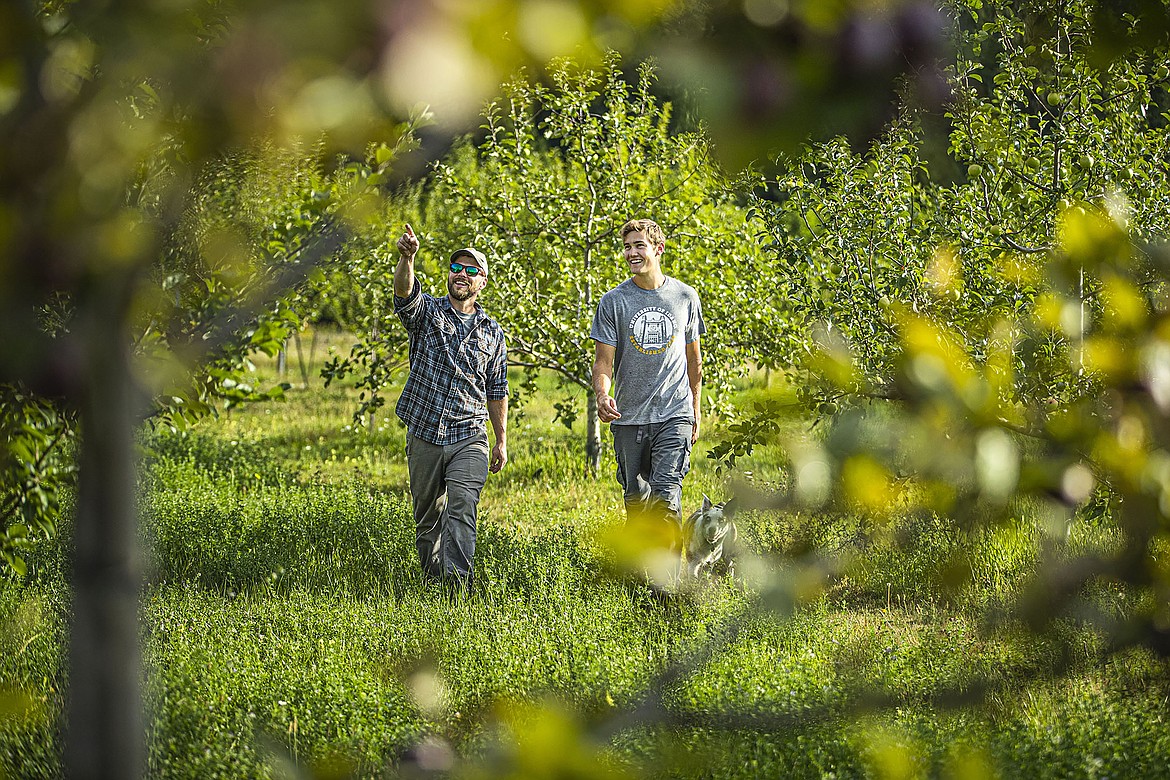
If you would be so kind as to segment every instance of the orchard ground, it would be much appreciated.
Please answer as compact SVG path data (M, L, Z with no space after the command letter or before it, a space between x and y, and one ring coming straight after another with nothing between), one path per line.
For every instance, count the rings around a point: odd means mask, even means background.
M1042 633L992 617L1025 587L1045 534L1023 506L1015 522L971 534L939 518L891 518L879 528L857 517L751 512L739 517L742 536L761 562L764 592L719 583L664 605L615 574L604 536L622 523L621 499L608 450L598 479L586 476L581 432L554 421L555 381L510 418L510 465L489 479L481 505L476 588L470 598L451 600L419 579L408 501L403 430L387 408L368 426L353 426L358 391L346 386L322 387L318 359L306 388L295 384L286 401L231 410L181 433L148 430L143 434L142 535L149 576L142 607L150 778L383 777L449 771L461 776L696 777L1170 777L1170 676L1165 662L1139 650L1104 657L1101 637L1081 625L1061 623ZM68 611L65 544L34 550L29 577L0 591L0 777L59 777ZM705 456L723 422L710 415L685 485L684 507L727 496L725 482ZM809 571L810 558L851 562L794 603L780 584ZM783 480L781 452L769 447L739 462L760 481ZM1075 524L1067 545L1075 551L1111 543L1108 526ZM951 590L938 575L960 552L971 565L969 581ZM1092 596L1104 611L1125 612L1125 598L1104 588ZM743 382L743 397L767 392L762 372ZM322 336L331 349L346 351L349 338L335 333ZM257 373L271 382L275 367L260 360ZM294 352L286 380L300 380Z

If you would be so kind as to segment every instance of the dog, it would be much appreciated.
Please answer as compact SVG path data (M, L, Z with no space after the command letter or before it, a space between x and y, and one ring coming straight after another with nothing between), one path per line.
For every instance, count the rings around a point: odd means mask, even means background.
M686 573L693 579L698 579L700 575L722 574L733 577L735 560L737 553L738 532L732 517L735 511L734 499L716 505L704 494L702 507L690 515L683 524L683 541L686 559L685 565Z

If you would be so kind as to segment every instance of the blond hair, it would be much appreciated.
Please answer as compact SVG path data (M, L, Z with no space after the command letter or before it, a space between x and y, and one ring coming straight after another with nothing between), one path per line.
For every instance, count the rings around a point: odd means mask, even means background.
M663 231L657 223L649 219L633 219L623 225L620 232L621 237L624 241L625 237L630 233L636 231L642 232L648 241L655 246L665 244L665 236Z

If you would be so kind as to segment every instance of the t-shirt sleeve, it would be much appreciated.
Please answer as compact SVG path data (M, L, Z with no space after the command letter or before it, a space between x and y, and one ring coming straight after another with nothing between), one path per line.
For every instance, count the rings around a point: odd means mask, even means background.
M618 335L616 317L616 307L612 304L612 300L609 295L604 295L599 302L590 333L590 339L612 346L618 346Z

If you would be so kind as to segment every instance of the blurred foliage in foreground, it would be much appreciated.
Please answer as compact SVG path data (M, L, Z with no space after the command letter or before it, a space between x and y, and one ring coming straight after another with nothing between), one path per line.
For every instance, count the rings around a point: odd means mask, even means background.
M1102 57L1100 9L1091 3L1030 3L1012 8L957 3L959 55L950 72L955 95L948 107L947 158L931 160L930 115L909 99L887 133L862 156L838 142L810 145L802 154L780 158L755 207L761 236L784 261L781 290L814 325L816 345L794 370L792 396L761 400L732 427L733 435L711 450L730 469L760 441L776 440L787 412L813 409L826 427L821 437L792 442L786 483L775 494L756 494L755 505L862 514L878 536L894 516L939 516L967 529L992 526L1034 511L1052 546L1008 612L1041 633L1060 617L1078 620L1102 632L1111 651L1139 644L1165 656L1170 650L1170 573L1164 560L1170 542L1169 311L1167 298L1170 189L1168 51L1165 36L1146 39L1135 21L1129 46ZM1072 523L1100 523L1111 531L1111 541L1072 557L1058 553ZM973 562L960 554L939 564L939 585L953 589L969 584ZM1103 611L1090 596L1101 589L1120 589L1126 607Z

